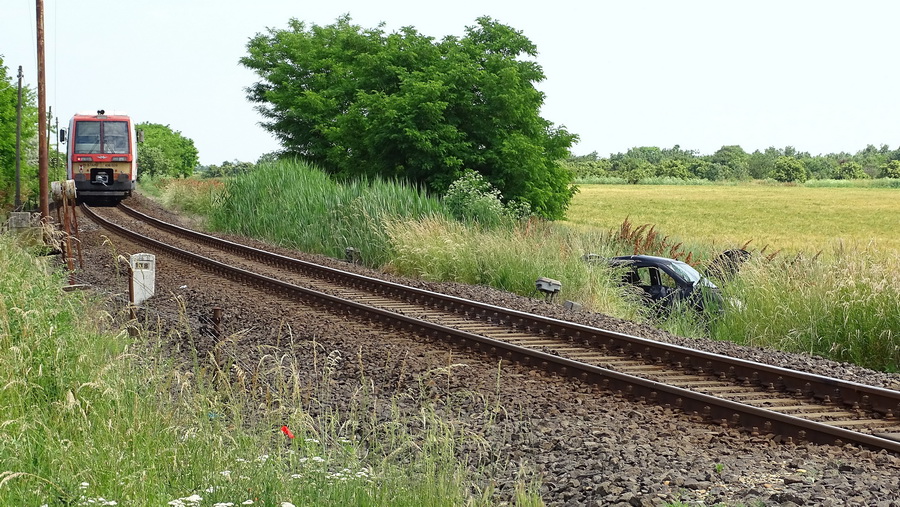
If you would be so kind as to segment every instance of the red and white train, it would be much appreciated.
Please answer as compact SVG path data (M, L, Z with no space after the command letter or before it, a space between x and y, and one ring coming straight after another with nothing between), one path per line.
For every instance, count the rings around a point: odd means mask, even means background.
M68 131L67 154L67 179L74 180L78 200L98 203L115 204L132 194L137 176L137 141L134 125L130 117L123 113L115 112L108 114L102 109L95 113L77 113L70 121ZM60 141L66 142L66 130L60 132Z

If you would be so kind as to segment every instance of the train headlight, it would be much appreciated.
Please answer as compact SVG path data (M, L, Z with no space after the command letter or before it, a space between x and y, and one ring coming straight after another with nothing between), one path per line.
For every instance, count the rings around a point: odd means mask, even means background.
M117 156L119 157L112 157L112 161L127 161L127 157L121 156Z
M88 157L81 156L83 157L76 157L76 161L83 162L88 162L92 161L92 157L86 156Z

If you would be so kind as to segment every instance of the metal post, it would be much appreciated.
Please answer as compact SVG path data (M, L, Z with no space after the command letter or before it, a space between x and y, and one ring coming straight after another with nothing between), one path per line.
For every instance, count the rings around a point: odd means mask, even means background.
M41 219L46 222L50 220L49 203L48 156L48 141L46 131L47 120L46 93L46 82L44 54L44 33L43 10L43 0L36 0L37 34L38 91L38 110L39 116L38 120L39 142L39 192Z
M46 127L46 137L48 145L48 183L50 178L50 172L51 160L49 150L50 144L51 126L51 122L53 117L52 110L52 106L48 106L48 113Z
M221 338L222 330L221 326L222 322L223 309L219 307L213 307L213 324L215 336L217 338Z
M20 175L21 155L21 132L22 110L22 87L23 73L21 64L18 68L18 92L17 113L16 136L16 149L15 172L15 210L20 211L22 206L21 197Z
M59 169L61 160L60 161L59 148L59 134L58 117L54 118L56 136L55 137L55 150L53 158L54 164L55 174L59 176L58 179L61 180L66 180L65 176L60 175Z

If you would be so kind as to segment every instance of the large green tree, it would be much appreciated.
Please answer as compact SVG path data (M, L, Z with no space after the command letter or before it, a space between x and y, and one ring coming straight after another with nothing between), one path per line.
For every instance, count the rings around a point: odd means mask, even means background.
M545 97L534 85L546 78L535 60L536 46L520 32L487 17L478 18L475 26L466 27L465 36L436 40L407 27L389 35L380 28L366 29L352 24L348 15L327 26L308 25L292 18L287 29L272 29L251 39L241 63L256 72L261 79L246 90L266 120L262 125L280 140L286 153L305 157L339 176L400 178L426 185L429 189L442 193L468 169L479 172L508 199L528 202L537 214L550 218L562 218L574 192L569 171L559 164L578 137L538 116Z
M8 70L0 55L0 205L8 205L14 201L15 193L16 136L18 91L17 79ZM23 86L23 99L20 148L21 152L20 170L21 192L23 200L27 200L30 195L36 194L38 186L36 165L28 162L36 158L30 152L36 152L37 122L37 110L33 91Z
M153 176L160 176L183 177L190 176L198 165L198 151L195 147L192 139L183 136L180 131L176 131L165 125L146 122L135 125L136 129L144 131L144 141L138 148L138 173L139 179L142 175Z

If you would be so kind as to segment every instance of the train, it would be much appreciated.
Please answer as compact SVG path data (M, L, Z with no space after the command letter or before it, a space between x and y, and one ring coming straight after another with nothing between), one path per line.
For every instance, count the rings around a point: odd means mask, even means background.
M99 110L95 112L82 112L73 116L69 123L68 132L64 129L60 131L60 141L67 144L67 179L74 181L78 201L102 205L115 205L132 194L137 176L137 149L138 139L132 119L124 112L112 112L107 114L105 110Z

